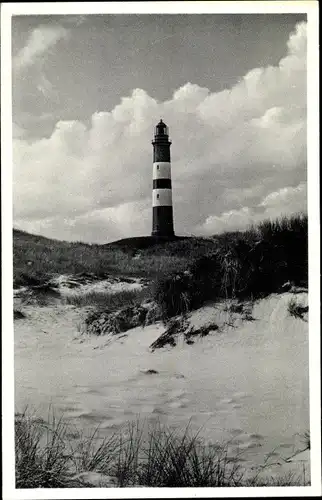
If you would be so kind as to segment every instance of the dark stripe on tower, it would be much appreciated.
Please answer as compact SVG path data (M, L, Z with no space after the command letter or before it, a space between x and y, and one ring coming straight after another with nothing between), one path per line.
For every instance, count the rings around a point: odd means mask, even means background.
M153 189L171 189L171 179L163 178L159 179L154 179L153 182Z
M174 236L173 219L173 211L172 206L154 206L153 209L153 222L152 235L159 236Z
M170 162L170 144L172 143L156 143L154 142L153 162Z

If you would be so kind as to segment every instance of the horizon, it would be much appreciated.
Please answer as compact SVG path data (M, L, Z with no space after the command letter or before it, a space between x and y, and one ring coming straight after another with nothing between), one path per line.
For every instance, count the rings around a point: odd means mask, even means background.
M307 212L297 212L287 215L283 215L283 214L278 217L271 219L265 219L256 224L251 224L244 228L244 229L225 231L211 235L185 235L185 236L176 234L174 237L176 239L184 238L211 239L218 237L224 234L230 234L246 232L259 227L262 223L283 221L284 218L290 220L295 218L299 218L308 217ZM102 243L88 242L80 240L64 240L57 238L45 236L41 234L37 233L31 233L23 229L21 229L13 226L12 230L23 233L30 236L40 237L51 240L60 242L90 245L107 245L127 240L136 239L145 239L149 238L154 239L158 238L151 235L142 235L131 237L126 237L116 240L110 241L106 243Z
M150 234L152 225L152 145L153 130L161 115L170 130L175 234L203 236L244 229L263 220L307 211L306 92L306 53L307 23L305 14L141 14L106 15L14 16L12 20L13 70L14 227L28 232L59 240L104 243Z

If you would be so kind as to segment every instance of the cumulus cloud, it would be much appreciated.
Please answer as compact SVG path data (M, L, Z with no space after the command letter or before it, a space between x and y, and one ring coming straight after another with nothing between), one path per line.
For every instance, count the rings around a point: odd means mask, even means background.
M245 206L240 209L234 209L223 213L218 216L214 215L208 217L201 228L202 232L206 234L219 234L227 230L227 228L234 230L244 230L250 223L255 224L265 219L274 219L281 216L299 213L306 212L307 202L307 186L304 182L295 187L286 187L271 193L264 198L260 204L254 207Z
M216 93L189 82L174 92L172 98L164 102L158 102L141 89L135 89L113 109L94 113L88 126L78 121L58 122L50 137L29 142L22 134L14 142L14 216L17 223L28 230L39 229L48 236L104 242L113 239L140 234L149 234L151 230L152 150L151 142L154 126L161 116L170 127L172 146L172 168L175 227L177 234L209 234L223 230L242 229L254 221L306 209L306 23L300 23L289 37L285 56L278 65L250 70L234 87ZM59 38L49 37L52 43Z

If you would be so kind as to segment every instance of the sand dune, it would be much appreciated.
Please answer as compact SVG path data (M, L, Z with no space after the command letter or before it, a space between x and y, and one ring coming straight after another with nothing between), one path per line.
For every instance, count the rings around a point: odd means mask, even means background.
M87 310L56 303L42 307L30 304L23 308L25 317L15 321L15 364L16 410L21 412L26 405L36 408L39 416L47 418L49 404L78 426L84 429L100 426L101 435L107 435L119 428L126 422L138 418L157 419L172 426L185 427L189 421L193 429L202 428L201 435L211 441L232 440L231 451L242 451L242 461L252 467L264 463L268 453L272 453L270 461L278 464L271 468L272 473L279 474L283 470L302 470L303 462L293 455L303 447L299 436L309 428L308 375L308 325L303 319L291 317L287 306L293 294L285 293L280 295L272 295L253 304L250 319L227 310L228 303L206 306L190 314L189 321L195 328L215 322L219 328L191 345L179 341L176 347L159 349L151 353L150 345L164 332L164 326L160 323L143 328L137 328L118 336L91 337L80 333L80 326ZM296 294L298 301L307 305L307 293ZM306 474L310 474L307 451L305 455Z

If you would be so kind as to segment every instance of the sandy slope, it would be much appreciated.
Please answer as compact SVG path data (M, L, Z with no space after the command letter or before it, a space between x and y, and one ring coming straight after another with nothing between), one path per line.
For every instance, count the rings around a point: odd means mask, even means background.
M117 338L80 336L79 327L84 312L72 306L57 305L41 307L30 305L25 307L26 318L15 321L15 358L16 410L21 411L25 405L34 406L45 419L48 412L48 407L51 402L57 413L61 412L82 428L93 428L100 423L102 434L114 431L125 422L138 416L146 418L158 418L170 425L185 426L191 419L191 426L197 428L203 426L201 434L212 440L234 439L234 443L244 452L242 459L252 464L263 463L267 453L275 450L270 461L278 459L283 465L271 469L278 474L283 470L303 470L296 460L285 464L281 457L288 458L304 446L298 434L309 429L308 374L308 322L288 315L287 306L293 294L271 295L255 304L252 313L253 321L242 320L240 315L227 313L222 306L202 308L191 315L190 322L197 326L216 321L220 329L192 345L180 343L174 348L157 350L152 354L148 347L165 330L161 324L135 329ZM293 295L302 304L307 304L307 293ZM157 370L157 375L144 373L149 369Z

